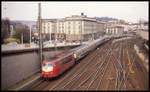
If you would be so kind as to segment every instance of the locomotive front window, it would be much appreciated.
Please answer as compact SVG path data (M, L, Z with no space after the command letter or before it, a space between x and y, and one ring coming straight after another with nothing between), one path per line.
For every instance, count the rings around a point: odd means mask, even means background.
M46 65L44 62L43 66L53 66L53 64L47 63Z
M45 62L43 65L44 66L46 66Z
M52 64L48 64L48 66L52 66Z

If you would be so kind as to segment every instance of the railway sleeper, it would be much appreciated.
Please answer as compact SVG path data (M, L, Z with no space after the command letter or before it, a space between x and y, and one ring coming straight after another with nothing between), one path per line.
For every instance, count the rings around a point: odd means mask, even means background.
M137 69L141 71L143 71L143 70L140 64L136 61L135 64Z

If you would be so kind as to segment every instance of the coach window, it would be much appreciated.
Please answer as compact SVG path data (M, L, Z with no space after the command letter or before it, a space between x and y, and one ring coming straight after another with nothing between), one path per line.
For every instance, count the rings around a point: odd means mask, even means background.
M71 61L72 61L72 56L68 56L70 57L66 57L65 59L61 60L61 64L65 64Z

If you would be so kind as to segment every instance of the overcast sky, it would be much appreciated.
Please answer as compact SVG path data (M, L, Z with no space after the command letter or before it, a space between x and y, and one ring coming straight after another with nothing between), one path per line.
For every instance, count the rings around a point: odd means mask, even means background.
M89 17L110 17L114 18L123 19L128 22L135 22L139 21L140 18L144 20L148 21L149 12L148 8L149 6L148 1L138 2L137 1L131 2L109 2L97 2L87 2L89 1L83 2L66 2L68 1L62 2L52 2L48 1L50 2L41 2L42 12L42 18L63 18L68 17L72 15L80 15L81 13L82 12ZM40 2L16 2L12 1L14 2L2 2L2 14L2 18L7 17L11 20L37 20L38 16L38 3Z

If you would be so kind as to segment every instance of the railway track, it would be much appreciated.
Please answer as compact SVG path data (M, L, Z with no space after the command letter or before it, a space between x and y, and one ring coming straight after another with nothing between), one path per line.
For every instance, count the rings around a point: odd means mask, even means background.
M81 60L82 65L83 64L82 68L83 66L83 68L87 66L90 62L89 63L86 61L90 61L90 59L93 55L94 56L97 54L98 56L98 50L95 51L89 54L89 57L85 58L86 59ZM51 81L51 83L50 83L46 86L45 86L44 90L48 90L50 87L50 90L54 89L56 86L55 82L56 83L55 81ZM30 88L33 90L41 90L40 84L46 84L39 81L40 82L36 83L40 85L35 85ZM57 80L59 81L55 80L58 82L59 83L63 81L67 81L67 79L71 77L73 74L72 72L71 74L70 74L66 76L61 76L64 78L61 80ZM74 69L73 72L75 73L80 71L81 70L83 69L77 70ZM78 67L79 66L76 66L74 67ZM101 48L100 47L100 49L101 49ZM91 60L92 60L92 59L91 58ZM77 65L78 65L78 64L77 63ZM84 64L85 64L86 65L84 65ZM79 68L80 68L81 67L79 67ZM52 86L53 86L53 87L52 88ZM94 57L93 57L93 58L94 58Z
M105 60L109 58L107 57L111 55L110 52L107 52L107 54L104 58L104 60L100 61L103 63L99 64L101 63L97 63L93 66L96 68L96 70L91 73L90 74L87 78L85 77L87 79L82 79L82 82L81 79L79 79L80 78L82 77L80 76L79 75L78 80L76 80L76 81L71 78L69 82L70 83L65 84L67 83L63 83L66 85L61 84L64 86L60 88L62 89L58 89L61 87L55 88L58 90L66 90L66 89L70 90L71 89L76 90L82 88L82 90L89 90L89 89L93 83L96 79L100 79L98 80L101 81L104 75L108 65L108 62L106 62L110 60ZM84 72L83 71L81 75L83 75L85 71L88 71L89 73L90 69L86 68ZM96 88L98 91L98 87L99 87L101 83L99 82L98 81L98 86ZM87 83L88 80L89 82L87 86L83 85L85 86L81 86L86 83ZM75 82L79 81L80 80L80 84L78 84ZM98 65L99 65L98 68L95 67ZM74 83L71 82L74 81ZM69 87L66 86L69 85ZM75 86L75 88L72 87ZM71 83L73 84L68 84ZM74 76L73 78L75 78ZM74 84L76 83L76 85ZM104 67L105 66L107 67Z
M123 41L124 40L120 41L114 43L111 41L101 46L91 53L85 58L83 59L77 64L67 72L62 75L57 79L56 80L48 81L41 80L35 85L30 88L33 90L119 90L117 91L124 90L144 90L148 89L148 78L147 73L144 69L140 59L139 58L136 54L133 47L138 41L137 39L128 39Z
M100 54L99 50L100 51L104 51L105 53L105 50L104 50L100 48L100 50L99 48L97 53L94 53L96 54L91 57L90 58L87 62L88 63L84 66L86 67L82 66L82 68L80 68L80 71L79 69L77 73L72 76L74 77L71 77L71 78L66 81L68 82L65 82L61 85L56 87L55 89L59 90L63 90L66 89L64 90L69 89L67 90L71 89L74 89L73 86L78 85L77 82L77 81L81 80L80 81L85 79L82 78L85 78L85 74L87 77L87 75L92 76L88 74L91 74L89 73L94 71L92 70L96 70L92 68L96 68L100 63L97 61L99 57L100 57L104 54ZM92 65L94 66L91 66Z
M108 48L111 52L113 59L112 58L113 65L115 69L116 73L115 72L116 75L115 80L116 80L114 84L115 84L115 90L119 90L120 84L121 86L122 75L123 67L122 63L124 62L122 62L123 56L123 52L122 54L123 50L122 45L118 46L121 47L117 50L115 50L119 52L118 56L117 54L118 58L116 56L114 53L115 53L113 50L113 48ZM119 45L119 44L118 43L118 45Z

